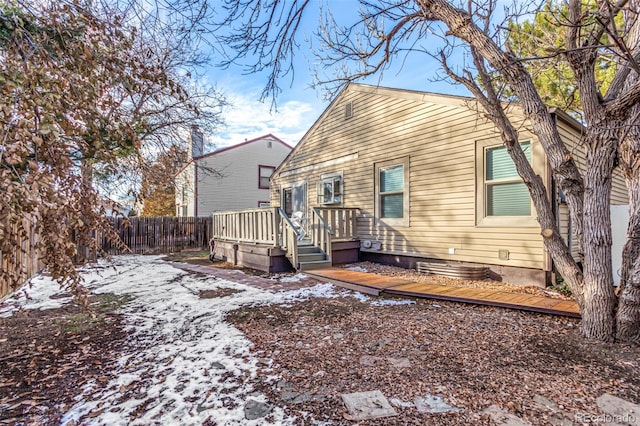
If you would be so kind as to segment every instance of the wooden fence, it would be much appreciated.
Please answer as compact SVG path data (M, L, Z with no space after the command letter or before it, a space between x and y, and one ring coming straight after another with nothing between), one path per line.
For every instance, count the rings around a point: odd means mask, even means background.
M110 254L135 253L168 253L175 252L185 249L207 249L212 233L212 217L206 217L196 218L192 217L135 217L126 219L122 218L113 219L113 224L122 241L129 249L103 238L102 244L105 251ZM39 259L35 248L38 237L35 231L35 224L31 221L24 219L20 227L16 226L11 232L23 234L20 245L4 252L0 251L0 264L4 276L0 281L0 301L10 294L43 268L43 263ZM77 259L86 259L95 257L87 255L82 247L78 247L80 254Z
M9 251L0 251L0 267L2 268L3 276L0 280L0 302L26 281L42 269L43 265L38 258L35 248L38 236L35 232L35 225L30 219L23 219L21 225L14 225L13 229L9 231L3 231L15 234L21 234L20 244Z
M127 246L128 250L104 238L103 243L103 249L110 254L134 253L153 254L178 252L184 249L205 249L209 247L209 243L212 233L212 217L133 217L129 218L113 218L113 224L122 242Z

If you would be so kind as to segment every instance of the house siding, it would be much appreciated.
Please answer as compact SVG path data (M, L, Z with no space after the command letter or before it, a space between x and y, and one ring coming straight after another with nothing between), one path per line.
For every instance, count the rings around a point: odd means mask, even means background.
M308 199L311 206L316 205L316 183L324 173L343 172L343 207L361 208L358 224L358 237L382 242L379 253L539 269L548 269L538 226L500 227L477 226L476 197L476 141L491 139L500 144L500 138L493 125L476 113L462 99L357 85L352 85L335 100L272 179L272 205L281 205L277 189L303 179L308 180ZM389 226L377 222L375 216L375 163L409 158L409 226ZM354 154L356 158L346 163L324 167L319 166L311 172L296 173L296 170ZM346 102L353 102L353 116L349 120L343 117ZM534 167L545 177L545 162L538 158ZM532 135L522 130L522 140L529 139L536 145L535 152L541 151ZM499 250L509 250L509 260L498 259ZM454 254L449 254L450 247L456 250Z
M269 202L270 196L269 189L259 189L259 165L277 167L290 151L290 147L272 139L265 138L211 155L202 157L196 160L198 167L197 175L198 179L198 216L207 216L216 211L245 209L258 207L258 201ZM271 141L271 147L268 146Z
M558 120L557 126L560 134L581 172L585 174L587 161L585 147L581 145L580 136L580 132L575 130L568 124L562 120ZM619 168L615 168L613 175L610 205L624 205L628 204L628 193L624 179ZM561 204L559 211L559 220L561 235L567 240L571 231L570 249L574 259L578 259L578 248L575 242L577 238L571 227L569 215L569 210L567 204Z
M194 186L195 178L195 166L193 162L191 162L181 171L176 175L175 182L176 206L176 216L187 216L191 217L195 215L195 204L194 199L195 184ZM186 188L186 200L183 200L183 188ZM186 215L184 208L186 205Z

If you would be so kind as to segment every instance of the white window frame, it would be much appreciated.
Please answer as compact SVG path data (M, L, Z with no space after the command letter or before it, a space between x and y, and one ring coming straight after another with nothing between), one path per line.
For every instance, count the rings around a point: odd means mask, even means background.
M409 177L409 164L410 166L409 156L401 158L378 163L375 164L375 209L376 225L384 225L400 227L410 227L410 219L409 215L410 211L410 195L409 190L410 186ZM403 166L403 190L383 193L380 192L380 171L391 168L399 165ZM381 218L381 197L385 195L392 195L392 193L400 193L401 191L403 195L403 217L399 218Z
M487 160L487 155L488 150L504 146L501 142L494 139L490 140L476 141L476 226L483 227L538 227L539 225L536 219L537 215L532 200L530 200L530 214L518 216L488 216L487 209L488 186L493 184L517 182L523 181L519 176L487 182L486 178ZM534 170L539 176L546 176L544 168L544 154L540 154L540 148L537 142L531 139L524 139L519 142L520 144L529 143L531 151L531 163Z
M321 175L320 179L316 186L316 200L318 205L343 205L344 199L344 192L343 171ZM324 198L324 189L326 184L331 185L331 195L328 200Z

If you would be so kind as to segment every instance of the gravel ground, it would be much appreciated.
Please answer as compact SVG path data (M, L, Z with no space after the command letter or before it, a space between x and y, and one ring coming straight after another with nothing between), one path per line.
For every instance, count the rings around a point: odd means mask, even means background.
M414 269L408 269L369 262L361 262L353 264L343 265L341 267L369 272L387 276L397 277L416 282L462 287L480 288L546 297L568 300L572 300L572 297L547 288L547 289L535 286L528 286L516 285L492 280L488 279L479 281L452 278L421 273Z

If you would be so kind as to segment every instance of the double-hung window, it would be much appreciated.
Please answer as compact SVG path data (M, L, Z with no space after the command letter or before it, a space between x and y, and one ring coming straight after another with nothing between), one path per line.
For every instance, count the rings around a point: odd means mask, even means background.
M503 146L486 149L485 183L486 193L486 216L531 216L531 202L529 192L526 186L518 174L515 166L505 146ZM525 142L520 145L530 163L531 161L531 146L530 142Z
M378 220L390 225L401 226L409 226L409 198L408 169L409 163L408 158L400 160L376 164L376 215Z
M482 163L482 171L479 177L478 209L479 217L478 224L501 226L527 226L532 224L533 214L533 208L528 188L518 174L514 163L504 145L491 145L485 144L478 147ZM532 145L530 141L519 143L528 161L532 164Z
M259 189L269 189L270 185L269 181L271 176L276 168L272 166L268 166L260 165L259 168Z

